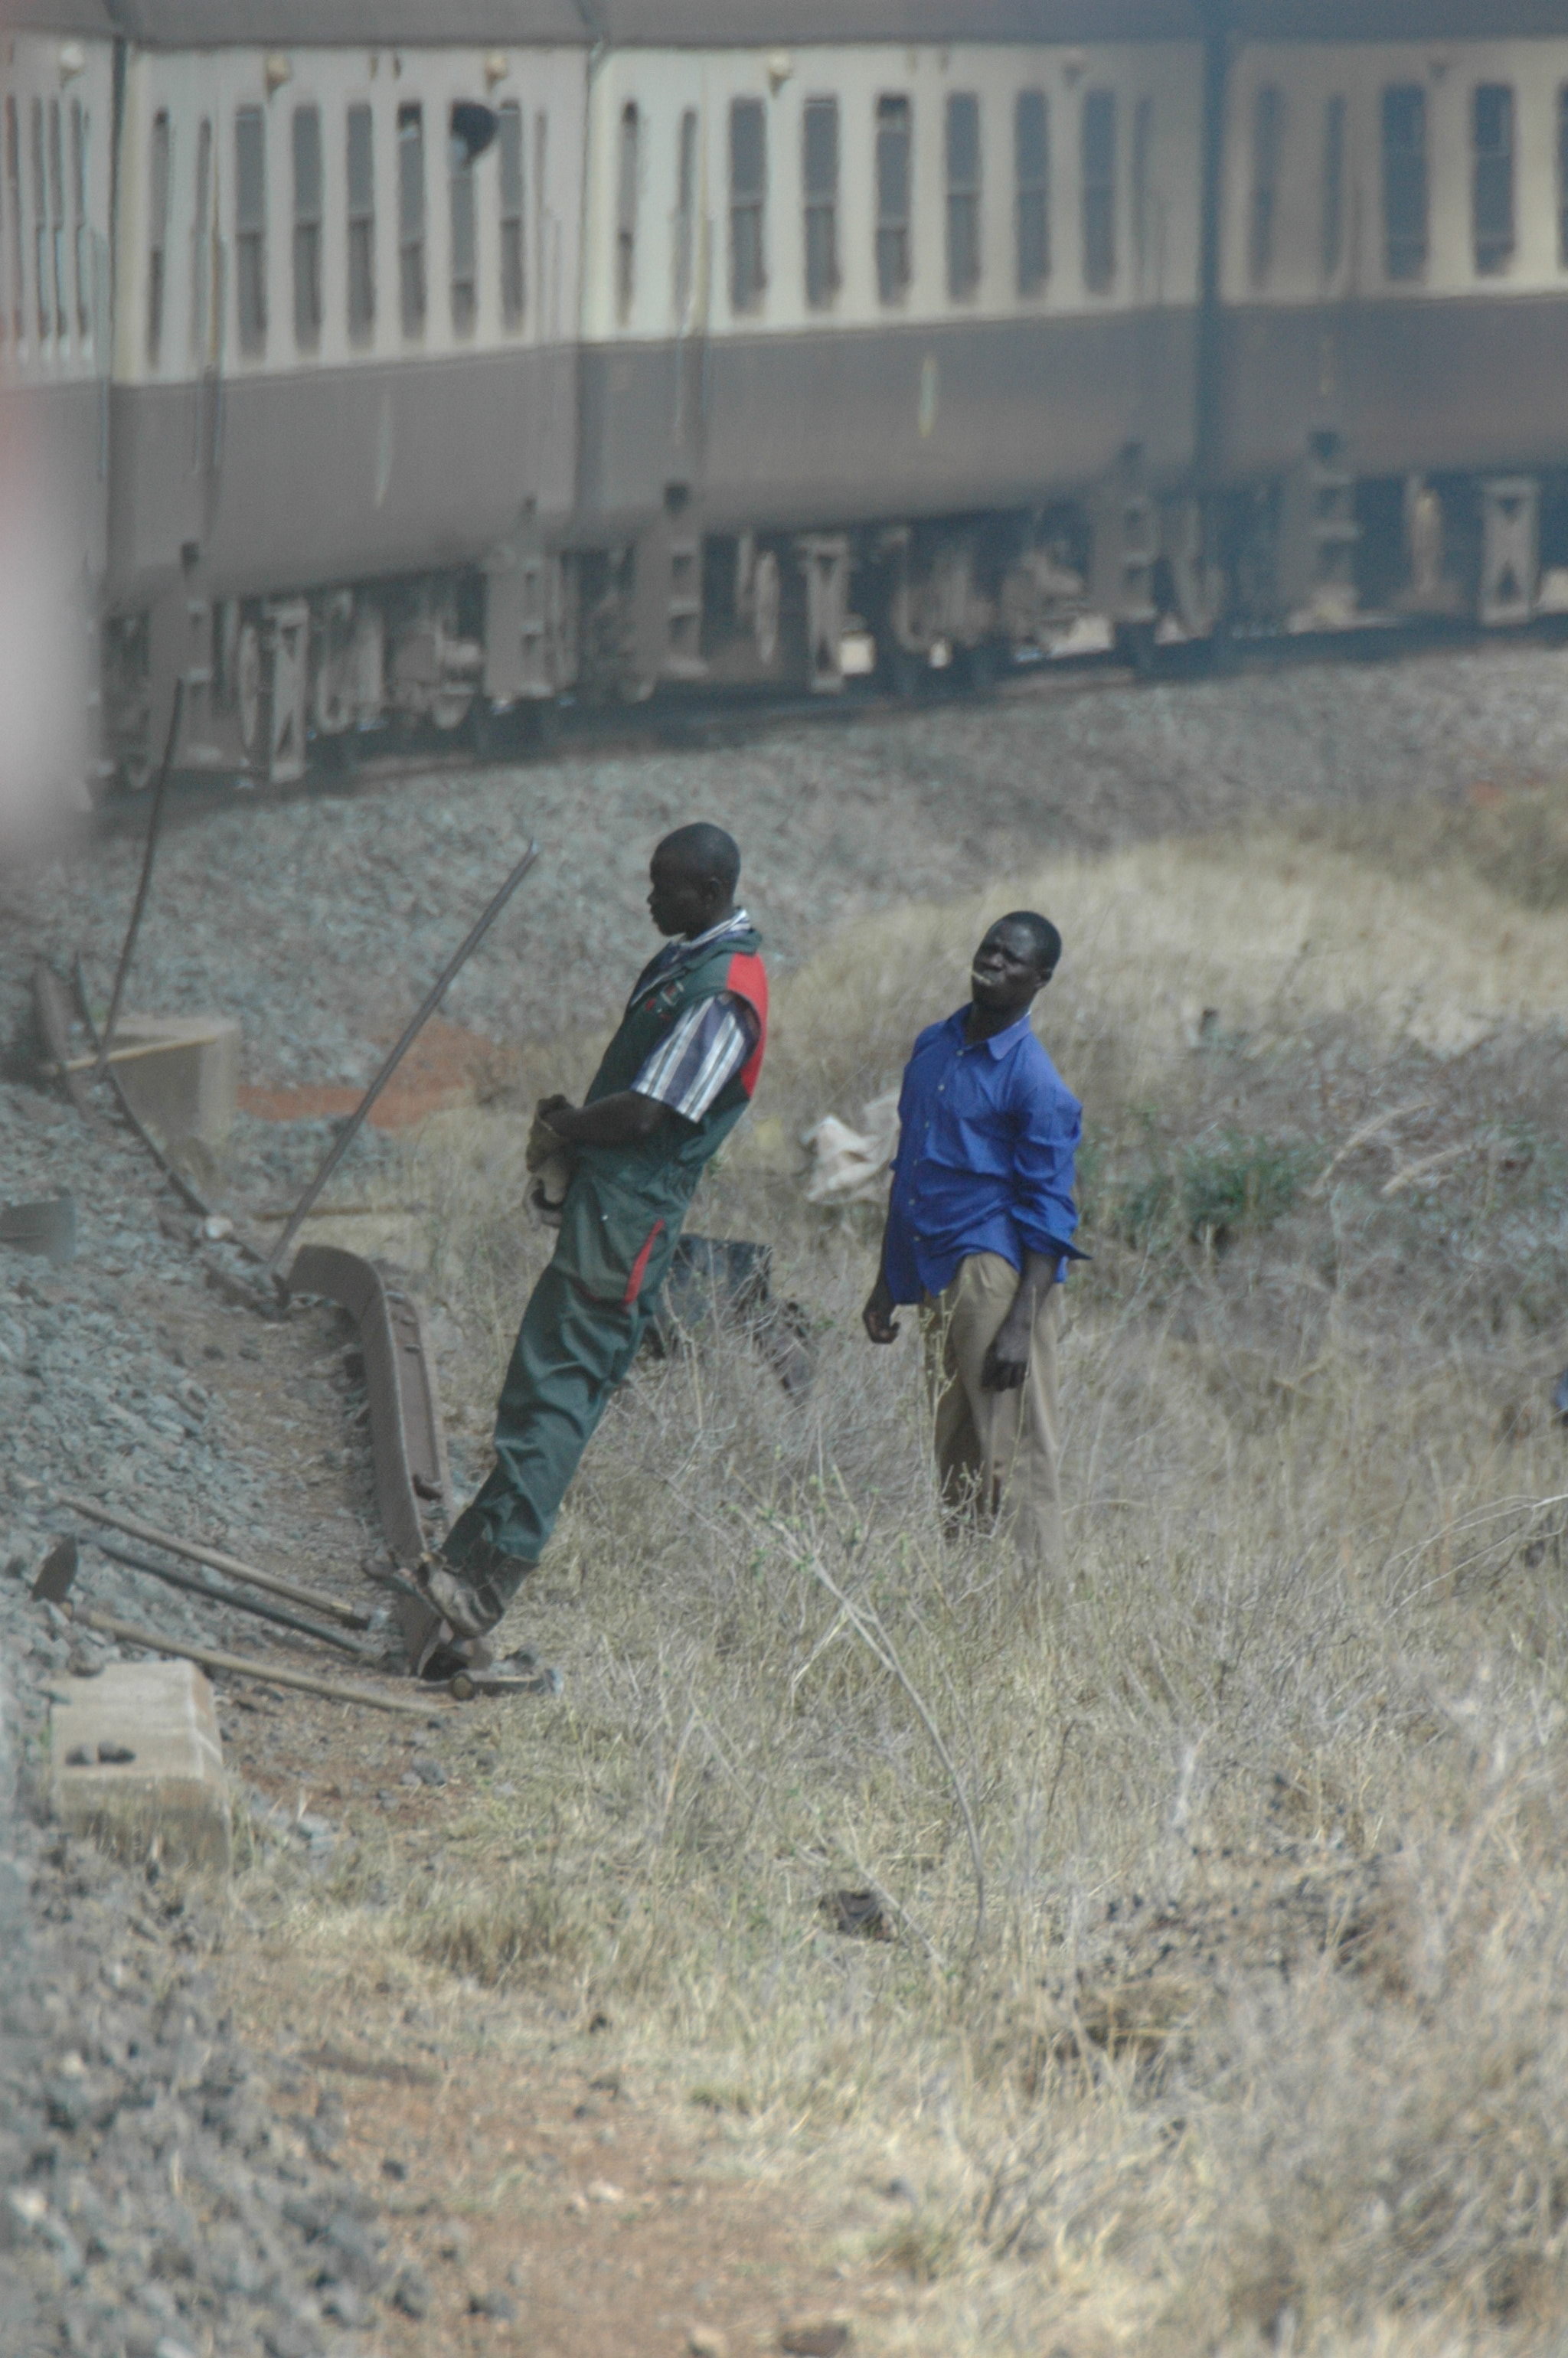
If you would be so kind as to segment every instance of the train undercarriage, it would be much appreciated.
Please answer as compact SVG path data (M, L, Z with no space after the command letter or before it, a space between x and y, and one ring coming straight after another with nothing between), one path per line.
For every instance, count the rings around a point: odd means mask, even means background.
M1078 654L1114 654L1141 672L1154 668L1166 648L1426 621L1498 629L1568 611L1568 474L1357 476L1334 436L1319 436L1295 466L1206 499L1149 486L1135 450L1093 492L1026 509L808 531L712 529L678 501L653 523L600 546L500 550L483 566L256 596L209 597L194 582L138 613L110 619L104 633L103 778L135 789L157 766L177 678L186 681L177 769L279 784L406 741L460 742L481 756L544 736L562 706L628 706L662 694L835 696L865 685L909 697L929 681L980 691L1020 666Z

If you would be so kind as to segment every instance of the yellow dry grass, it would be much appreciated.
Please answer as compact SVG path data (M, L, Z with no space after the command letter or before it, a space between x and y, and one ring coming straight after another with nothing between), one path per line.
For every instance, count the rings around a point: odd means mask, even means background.
M564 1700L475 1723L467 1760L482 1794L438 1875L403 1884L383 1846L332 1887L303 1907L306 1943L391 1942L427 1970L611 2021L613 2040L729 2122L748 2169L838 2197L846 2251L873 2257L910 2288L900 2317L863 2320L861 2347L917 2353L1352 2352L1397 2358L1559 2348L1568 2335L1568 1898L1563 1851L1568 1682L1563 1434L1535 1409L1498 1426L1499 1401L1537 1399L1563 1336L1524 1316L1507 1258L1454 1309L1455 1210L1440 1187L1384 1201L1354 1161L1291 1216L1219 1255L1174 1235L1138 1254L1110 1247L1074 1288L1064 1359L1072 1562L1044 1631L1023 1607L1004 1547L939 1540L913 1347L874 1354L858 1331L875 1220L805 1208L794 1173L801 1126L888 1084L919 1024L953 1005L982 918L1031 901L1057 916L1069 951L1041 1024L1110 1152L1152 1114L1180 1140L1227 1106L1257 1126L1294 1109L1325 1163L1363 1107L1450 1085L1438 1054L1504 1026L1524 1104L1568 998L1568 919L1512 905L1461 864L1413 881L1323 845L1263 834L1225 844L1155 846L855 927L785 983L757 1128L700 1198L696 1228L776 1238L780 1280L813 1314L819 1373L808 1401L790 1401L738 1337L639 1368L586 1460L540 1580L511 1625L566 1671ZM444 1380L474 1438L543 1243L517 1230L519 1111L502 1107L442 1118L416 1152L429 1282L448 1309ZM1540 1303L1568 1310L1568 1191L1545 1134L1484 1216L1529 1232ZM885 1894L894 1941L846 1940L817 1908L823 1893L865 1885ZM528 1050L519 1089L583 1078L585 1042ZM887 1660L893 1657L943 1736L943 1758ZM978 1828L985 1904L962 1822Z

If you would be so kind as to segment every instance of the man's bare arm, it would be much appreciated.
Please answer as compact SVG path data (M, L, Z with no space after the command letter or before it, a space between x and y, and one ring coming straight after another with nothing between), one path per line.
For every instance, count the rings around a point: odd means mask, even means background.
M982 1390L1007 1390L1021 1388L1027 1374L1030 1341L1034 1316L1049 1287L1055 1282L1062 1257L1059 1253L1028 1250L1013 1303L987 1351L981 1375Z
M862 1323L870 1339L874 1343L887 1345L896 1340L900 1331L891 1289L885 1269L885 1254L887 1221L884 1221L883 1241L879 1255L878 1277L862 1310Z
M629 1089L611 1094L589 1106L578 1109L563 1098L543 1101L539 1109L541 1117L567 1145L612 1146L640 1143L668 1120L677 1119L663 1103Z

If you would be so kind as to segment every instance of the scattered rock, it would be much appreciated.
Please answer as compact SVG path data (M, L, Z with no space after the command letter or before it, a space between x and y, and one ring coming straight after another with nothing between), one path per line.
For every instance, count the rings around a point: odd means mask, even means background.
M852 2332L849 2322L841 2318L801 2322L784 2327L779 2337L779 2349L792 2358L834 2358L848 2346Z
M516 2303L506 2291L497 2289L471 2293L469 2301L469 2313L499 2321L509 2322L514 2320L517 2314Z

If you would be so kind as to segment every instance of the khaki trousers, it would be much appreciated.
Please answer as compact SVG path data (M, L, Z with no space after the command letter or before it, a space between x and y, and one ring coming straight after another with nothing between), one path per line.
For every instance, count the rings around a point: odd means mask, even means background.
M1020 1276L1000 1255L978 1254L966 1259L942 1295L927 1298L923 1313L926 1371L934 1405L935 1454L945 1505L953 1517L964 1512L1010 1531L1024 1570L1038 1579L1062 1572L1064 1558L1058 1475L1058 1424L1056 1379L1057 1287L1047 1288L1033 1324L1025 1380L1020 1389L1000 1391L981 1389L981 1374L987 1352L1016 1297Z

